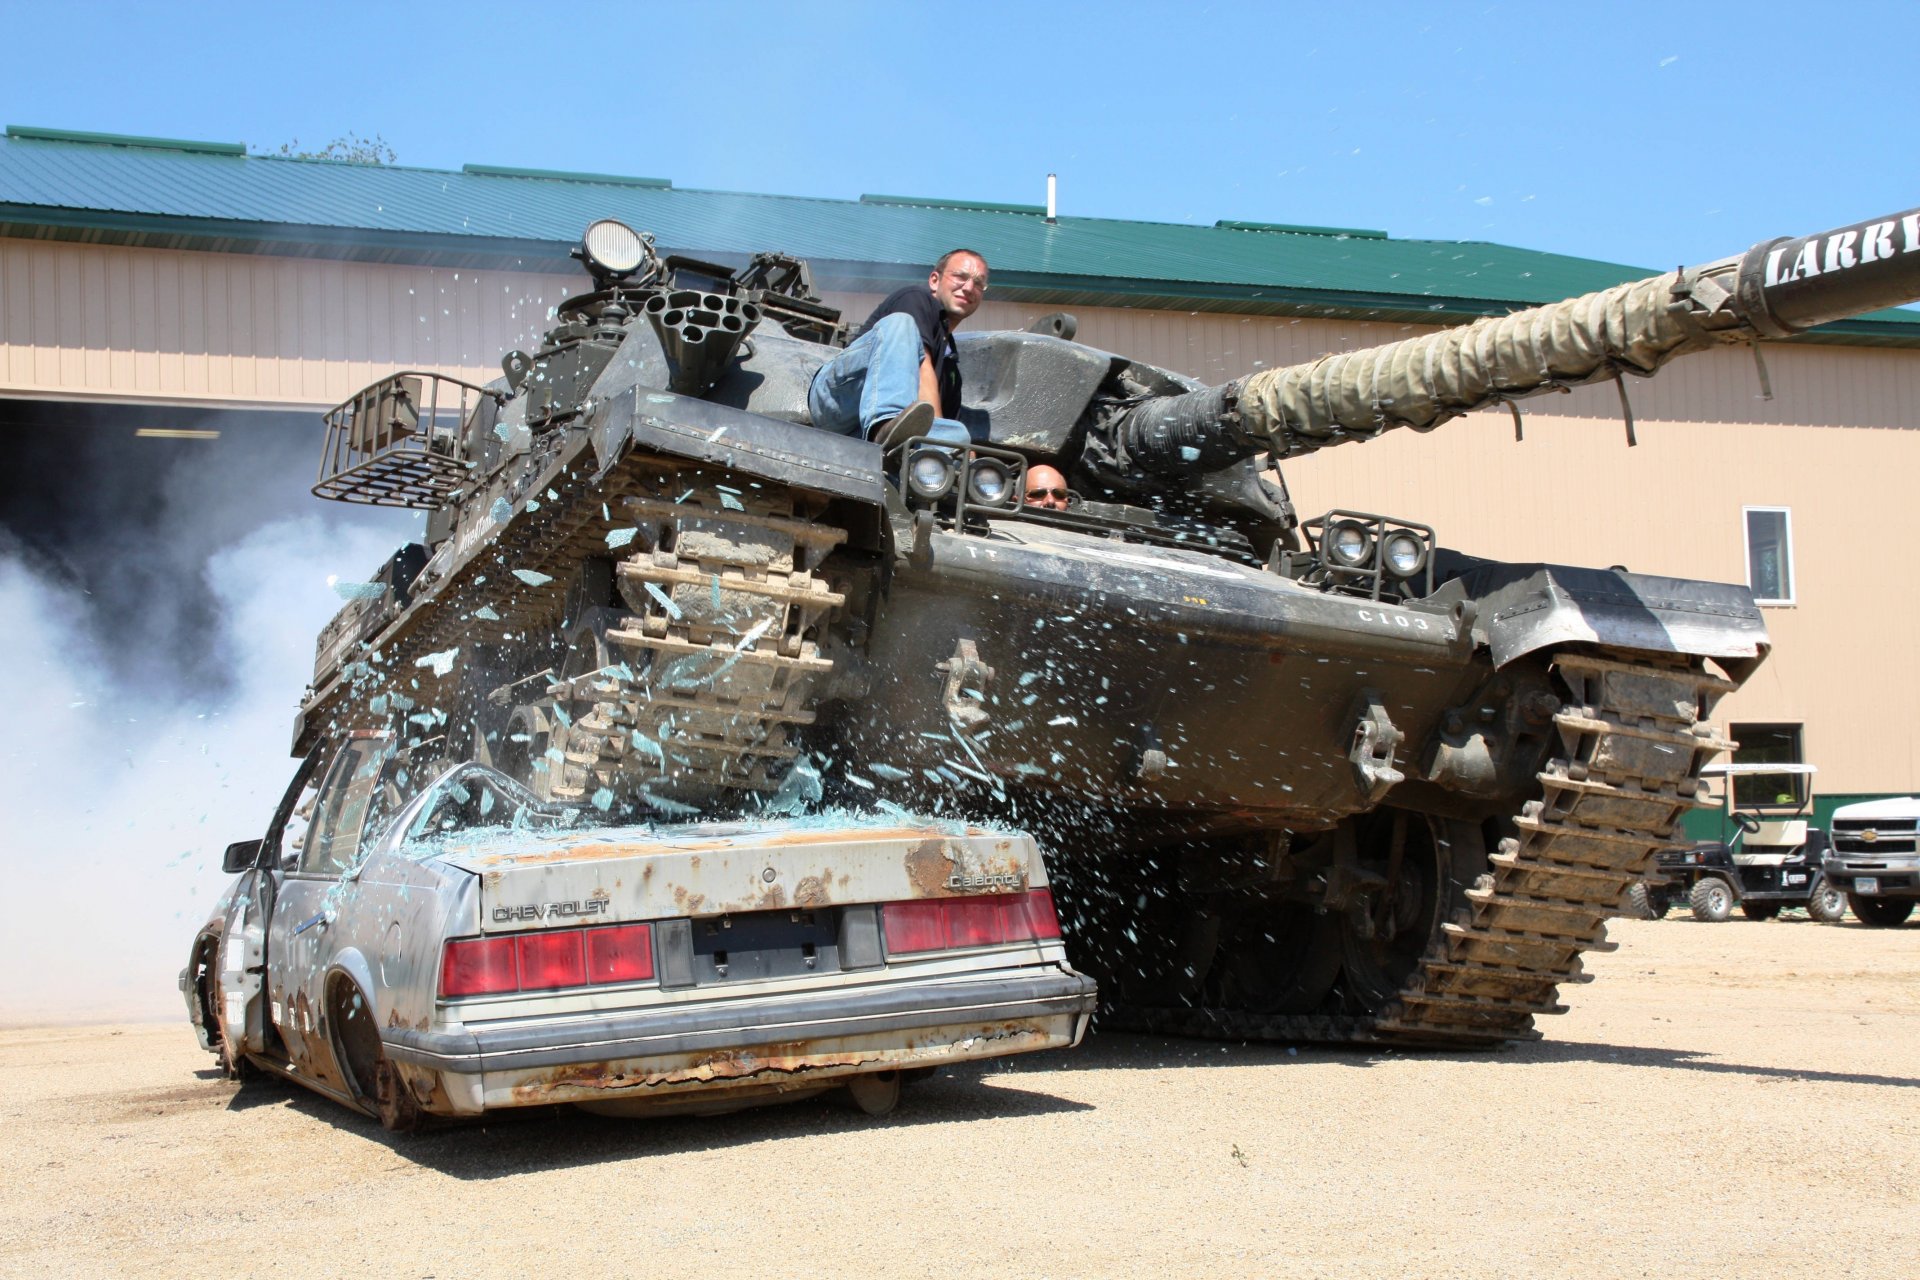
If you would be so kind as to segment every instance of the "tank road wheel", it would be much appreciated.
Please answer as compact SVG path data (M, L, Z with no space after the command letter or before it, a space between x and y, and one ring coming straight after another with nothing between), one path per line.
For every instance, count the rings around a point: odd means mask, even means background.
M1771 920L1779 916L1783 904L1777 901L1766 901L1762 902L1740 902L1740 910L1747 919L1757 921Z
M1342 985L1350 1000L1367 1012L1375 1012L1397 995L1419 965L1445 921L1466 904L1465 893L1486 865L1484 840L1471 824L1446 822L1405 810L1379 810L1360 818L1357 831L1360 867L1382 882L1359 893L1341 917Z
M1688 895L1689 905L1696 920L1715 923L1723 922L1730 918L1735 899L1732 889L1726 881L1714 876L1704 876L1693 885Z
M1300 1014L1314 1011L1332 987L1342 965L1340 918L1332 913L1317 913L1303 904L1283 904L1266 913L1237 921L1225 930L1209 974L1209 1005L1264 1014Z
M383 1050L371 1006L350 980L335 978L330 991L330 1012L335 1060L344 1084L362 1106L371 1112L389 1132L412 1132L420 1126L422 1114L412 1091Z
M494 753L495 767L542 798L550 798L549 780L553 763L547 756L551 739L551 720L547 711L541 707L523 705L515 708L508 720L499 746Z
M1855 916L1864 924L1874 927L1895 927L1903 923L1914 910L1914 899L1880 898L1847 893L1847 901Z
M1824 923L1835 923L1844 919L1847 908L1846 895L1833 885L1825 875L1817 875L1806 905L1807 912L1814 921Z

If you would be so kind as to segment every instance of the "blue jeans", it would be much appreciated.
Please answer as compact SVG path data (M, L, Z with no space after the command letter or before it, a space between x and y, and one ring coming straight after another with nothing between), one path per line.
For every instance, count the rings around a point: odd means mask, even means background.
M841 434L870 439L876 427L898 416L919 398L919 372L924 350L913 318L897 313L884 317L817 371L809 389L809 406L814 426ZM926 435L947 442L966 445L972 440L965 426L955 420L936 418Z

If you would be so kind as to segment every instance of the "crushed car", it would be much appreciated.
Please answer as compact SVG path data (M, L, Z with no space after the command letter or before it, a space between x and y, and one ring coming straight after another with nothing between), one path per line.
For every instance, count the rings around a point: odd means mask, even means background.
M198 1039L235 1077L274 1072L404 1131L430 1116L469 1117L505 1108L567 1103L609 1113L712 1112L842 1088L869 1115L890 1111L904 1083L949 1064L1077 1044L1096 1005L1095 983L1069 966L1040 851L1029 834L950 823L820 815L801 820L604 827L593 807L545 803L507 776L477 762L436 770L396 750L389 734L359 733L307 755L262 838L229 846L224 868L237 877L195 935L180 983Z

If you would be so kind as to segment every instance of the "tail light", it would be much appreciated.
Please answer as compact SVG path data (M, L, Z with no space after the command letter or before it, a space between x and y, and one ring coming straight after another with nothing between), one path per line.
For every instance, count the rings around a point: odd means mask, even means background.
M455 940L445 945L438 993L444 998L551 990L568 987L646 981L654 976L650 926L643 924L527 933L509 936Z
M881 908L887 952L892 955L948 950L1059 938L1061 931L1051 895L1045 888L1016 894L905 901L887 904Z

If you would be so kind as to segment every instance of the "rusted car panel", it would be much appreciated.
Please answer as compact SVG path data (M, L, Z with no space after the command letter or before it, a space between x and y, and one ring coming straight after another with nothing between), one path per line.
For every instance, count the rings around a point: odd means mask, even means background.
M858 1097L905 1071L1078 1043L1095 1004L1094 983L1068 965L1038 848L1028 834L951 824L833 820L597 828L585 823L592 810L545 804L485 765L460 765L401 802L408 763L377 735L359 735L295 779L266 839L234 848L252 858L198 935L181 983L200 1042L237 1073L250 1066L276 1071L404 1129L426 1114L473 1115L496 1108L578 1102L615 1110L716 1109L847 1084Z
M463 1076L442 1075L454 1111L471 1114L502 1107L559 1103L617 1103L634 1110L683 1102L690 1094L710 1094L748 1088L771 1093L812 1091L856 1074L913 1070L1071 1045L1078 1040L1081 1015L1060 1015L993 1022L957 1023L934 1028L770 1042L756 1047L668 1054L541 1068L512 1068Z

